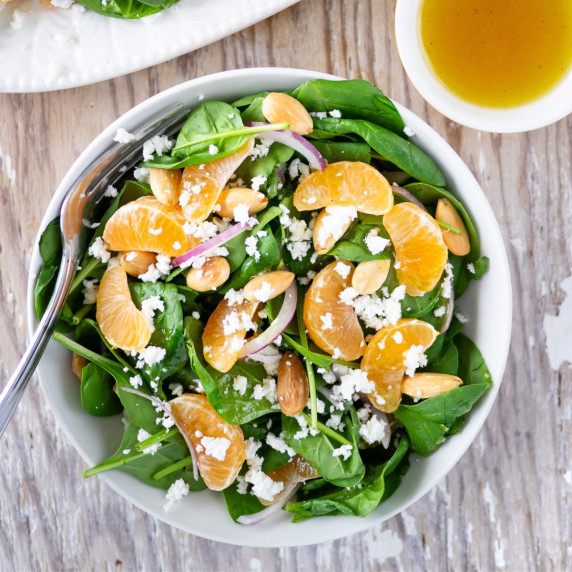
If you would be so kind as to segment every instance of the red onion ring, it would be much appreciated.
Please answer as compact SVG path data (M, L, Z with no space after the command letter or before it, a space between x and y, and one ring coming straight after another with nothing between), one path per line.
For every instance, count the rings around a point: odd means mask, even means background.
M304 157L308 162L311 168L322 171L326 168L327 163L316 147L300 135L288 129L282 130L266 131L258 136L265 139L277 142L285 145L293 149ZM257 127L271 124L262 122L248 122L244 124L249 127Z
M245 230L253 227L254 223L250 220L246 223L239 223L232 226L215 236L171 261L171 266L176 267L181 265L188 261L192 258L200 256L207 256L211 250L221 246Z
M191 455L193 468L193 476L195 480L199 480L198 466L198 462L195 450L191 442L182 427L171 413L171 409L170 404L161 400L156 397L132 388L122 387L121 390L143 397L149 400L172 418L175 424L175 425L182 435L189 449Z
M284 302L277 316L267 329L258 336L243 346L240 356L240 358L249 357L253 354L259 352L272 343L289 325L296 313L297 301L297 288L294 280L285 292Z
M398 195L405 199L406 201L411 202L420 208L424 211L427 212L426 208L411 192L404 188L393 184L392 189L393 193Z
M451 287L451 294L448 302L445 320L440 330L440 333L444 333L449 327L451 323L454 311L454 306L455 300L453 287Z
M280 500L257 513L238 517L237 521L241 524L246 525L253 525L263 521L280 511L285 504L294 496L299 488L300 488L302 483L293 482L290 486L286 493Z
M262 349L260 351L249 355L240 359L249 359L271 366L275 366L277 367L279 363L282 356L283 355L279 353L274 355L266 355L262 354Z

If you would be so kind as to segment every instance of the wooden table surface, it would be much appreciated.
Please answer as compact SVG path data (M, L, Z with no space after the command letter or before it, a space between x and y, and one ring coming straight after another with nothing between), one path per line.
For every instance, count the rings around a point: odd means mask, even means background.
M57 425L36 380L32 382L0 444L0 571L55 570L436 570L564 570L572 568L572 371L565 358L572 360L572 288L563 280L571 274L572 188L572 116L544 129L517 135L486 134L458 126L428 106L409 82L398 58L393 29L394 0L303 0L300 4L229 38L165 64L107 82L67 91L25 95L0 94L0 379L6 380L26 347L26 282L33 241L51 194L73 161L99 131L128 109L152 95L185 80L223 70L255 66L299 67L370 80L432 125L460 154L481 184L501 226L509 256L514 290L513 336L510 357L498 399L476 441L450 474L431 492L404 513L355 536L313 546L287 549L238 548L198 538L167 526L132 506L96 478L85 481L80 477L85 465ZM555 334L559 327L570 336Z

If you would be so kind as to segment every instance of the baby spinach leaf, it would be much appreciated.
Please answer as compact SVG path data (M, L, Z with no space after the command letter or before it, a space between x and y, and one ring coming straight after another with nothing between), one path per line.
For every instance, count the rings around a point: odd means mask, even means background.
M259 99L263 99L269 92L266 91L243 97L232 103L233 106L238 108L247 107L255 101Z
M369 164L371 160L371 149L369 145L365 143L359 142L333 141L313 141L314 145L328 163L343 161L358 161Z
M386 496L386 485L388 477L396 471L400 464L406 457L409 447L409 441L403 436L391 458L380 465L368 467L365 476L361 482L348 488L340 488L331 493L304 501L286 504L285 509L295 514L292 522L297 522L315 516L343 514L365 517L375 509Z
M463 295L472 280L479 280L485 274L488 269L489 263L488 257L484 256L478 258L472 262L468 264L468 256L461 257L450 254L449 259L453 268L455 296L458 298Z
M107 416L114 415L122 411L123 407L118 397L113 391L113 378L104 370L94 363L89 363L82 369L81 388L81 401L83 409L94 416Z
M89 9L99 14L116 18L137 19L159 12L177 3L180 0L145 0L145 2L138 0L107 0L105 3L100 0L82 0L79 2Z
M445 185L445 179L440 170L429 156L413 144L385 128L367 121L347 119L326 118L314 121L315 126L320 129L338 134L355 133L361 137L380 155L385 159L420 181L436 185Z
M350 457L344 461L342 456L334 456L332 452L340 447L340 443L320 431L317 435L309 435L301 440L294 437L301 427L295 417L283 416L282 424L284 435L284 439L297 453L301 455L319 472L322 477L332 484L342 487L350 487L360 482L364 475L365 469L358 450L359 438L359 423L355 411L352 407L343 417L346 427L343 435L352 445L352 452Z
M62 241L59 216L48 223L41 236L39 244L39 248L40 254L45 264L48 265L59 266L61 260L62 250Z
M253 178L259 176L268 178L277 166L291 159L294 153L293 149L279 143L273 143L270 147L267 154L256 158L252 160L248 159L243 162L236 172L238 178L243 180L244 184L250 184Z
M237 483L235 482L225 489L221 490L229 513L234 522L238 522L238 518L241 516L257 513L264 509L265 507L258 499L255 495L249 493L243 494L239 493L237 487Z
M464 385L473 384L483 384L492 385L492 377L484 359L480 351L471 339L463 334L458 334L453 338L458 350L459 360L459 367L457 375L462 379Z
M122 190L120 193L119 202L119 207L145 196L149 196L153 194L149 184L140 181L132 180L126 181Z
M448 342L445 346L437 358L430 362L424 370L429 372L442 373L450 375L457 375L459 364L459 354L456 346L452 342Z
M59 266L55 266L46 264L41 270L34 287L34 304L38 318L42 317L51 299L56 282L59 270ZM71 329L73 321L73 312L66 301L59 318L56 327L56 331L65 333Z
M403 120L392 102L383 93L379 88L364 80L357 79L340 81L324 80L311 80L304 83L295 90L292 95L301 102L308 111L319 112L339 110L343 118L364 119L380 125L402 136L404 127Z

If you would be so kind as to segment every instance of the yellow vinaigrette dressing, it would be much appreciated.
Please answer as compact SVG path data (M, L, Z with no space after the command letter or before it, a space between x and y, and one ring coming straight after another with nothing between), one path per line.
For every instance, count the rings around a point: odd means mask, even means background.
M516 106L537 99L546 93L564 78L572 65L572 0L424 0L421 11L420 30L425 51L435 73L449 89L464 100L480 105L494 107Z

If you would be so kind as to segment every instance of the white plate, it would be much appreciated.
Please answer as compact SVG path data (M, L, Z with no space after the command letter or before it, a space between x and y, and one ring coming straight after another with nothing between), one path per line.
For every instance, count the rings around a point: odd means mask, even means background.
M71 9L46 9L36 0L16 0L5 5L0 2L0 92L37 92L76 87L108 79L139 70L172 59L225 37L264 19L298 2L300 0L182 0L176 5L158 14L138 20L123 20L99 15L75 3ZM12 29L10 23L15 9L26 13L21 29Z
M472 410L461 432L451 437L431 456L424 458L412 457L412 466L395 494L364 519L345 516L320 518L292 524L289 513L282 512L260 526L248 527L235 524L228 515L221 494L208 491L190 494L168 512L164 512L165 493L142 483L130 474L115 472L104 473L99 477L132 503L167 523L202 537L244 546L293 546L322 542L355 533L398 513L429 491L457 462L474 439L493 404L501 382L507 358L511 328L512 298L508 262L500 231L489 204L473 175L460 158L436 132L410 111L398 105L406 124L415 131L414 142L433 156L446 177L448 185L464 202L477 224L481 239L482 253L490 257L490 269L481 281L473 283L459 305L469 320L465 332L477 343L487 361L495 384ZM310 71L273 68L232 71L199 78L174 87L140 104L104 130L82 154L64 178L47 210L41 229L58 214L58 206L68 184L77 177L86 165L111 143L119 126L132 131L148 117L177 102L195 106L200 97L229 100L265 90L289 90L311 78L341 79ZM73 444L89 466L102 462L119 447L123 427L119 417L101 419L90 416L82 410L77 380L72 373L70 353L52 340L39 367L39 376L48 400ZM31 333L37 322L34 312L33 293L35 278L42 264L37 246L33 254L28 284L28 324ZM71 481L67 486L78 486L82 476L78 473L76 485Z

